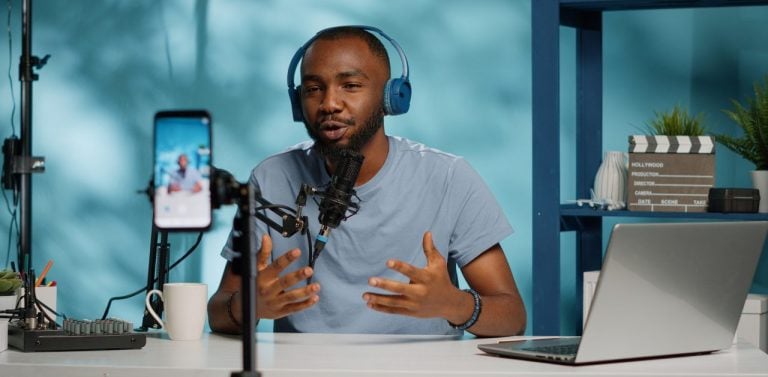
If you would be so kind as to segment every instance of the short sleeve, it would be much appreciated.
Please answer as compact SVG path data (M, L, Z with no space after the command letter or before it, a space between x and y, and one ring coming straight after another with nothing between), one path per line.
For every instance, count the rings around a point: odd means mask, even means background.
M255 254L259 249L262 237L268 230L264 224L256 219L254 216L249 216L249 219L251 231L251 248ZM239 256L239 252L234 250L233 239L234 228L233 230L231 230L227 240L220 254L223 257L229 261L231 261ZM249 186L253 193L261 192L257 176L257 167L252 172L249 181ZM258 208L259 204L255 199L252 199L250 204L252 209Z
M450 185L448 191L448 202L456 204L455 211L456 221L449 245L449 254L461 268L466 265L488 249L513 233L513 229L493 194L480 175L463 159L459 158L455 162L451 173Z

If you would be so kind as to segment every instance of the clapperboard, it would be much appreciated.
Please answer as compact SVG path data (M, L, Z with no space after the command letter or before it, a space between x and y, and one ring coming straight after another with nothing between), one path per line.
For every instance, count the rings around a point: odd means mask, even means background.
M706 212L709 189L715 185L715 157L714 138L710 136L657 136L631 135L629 139L629 159L627 187L628 210L635 211L670 212Z
M629 138L630 147L628 152L633 153L680 153L703 154L714 154L714 138L710 136L654 136L634 135Z

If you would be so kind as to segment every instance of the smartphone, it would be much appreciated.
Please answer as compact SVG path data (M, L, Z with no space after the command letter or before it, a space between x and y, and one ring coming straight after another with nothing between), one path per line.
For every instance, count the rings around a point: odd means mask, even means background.
M210 114L204 110L171 110L157 112L154 117L153 200L154 211L153 220L156 227L163 230L204 230L210 227L212 206L210 185L212 171L211 126L212 120Z

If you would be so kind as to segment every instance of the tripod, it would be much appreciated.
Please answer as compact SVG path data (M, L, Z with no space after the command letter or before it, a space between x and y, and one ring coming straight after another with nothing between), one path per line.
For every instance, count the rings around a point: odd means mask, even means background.
M162 290L162 285L168 282L168 277L170 253L169 254L170 246L168 242L168 232L159 229L153 224L152 226L151 235L146 292L148 293L154 289ZM138 331L147 331L149 328L158 329L162 326L150 315L148 310L145 308L141 326ZM153 310L160 316L162 316L163 308L163 303L156 294L150 300L150 304ZM157 273L157 280L154 279Z

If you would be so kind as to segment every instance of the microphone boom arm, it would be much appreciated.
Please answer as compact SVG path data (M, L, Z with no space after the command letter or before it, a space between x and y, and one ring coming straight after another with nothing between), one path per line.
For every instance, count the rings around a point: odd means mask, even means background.
M252 199L259 203L258 207L250 209L251 214L279 233L284 237L290 237L296 233L305 234L308 219L302 215L303 207L306 205L307 197L314 194L317 190L305 184L303 184L297 197L296 202L297 207L296 210L286 206L272 203L260 195L259 191L253 192ZM214 169L212 177L214 182L212 186L212 208L218 208L223 204L233 204L236 198L240 195L239 191L247 189L247 184L241 184L226 170L218 169ZM268 216L261 210L268 210L280 217L282 223L279 223Z

